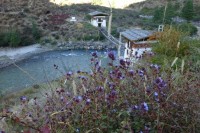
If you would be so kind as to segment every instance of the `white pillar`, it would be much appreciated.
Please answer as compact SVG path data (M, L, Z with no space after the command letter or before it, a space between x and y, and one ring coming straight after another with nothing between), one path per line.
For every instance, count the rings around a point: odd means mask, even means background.
M120 59L121 55L121 45L122 41L121 32L120 33L119 39L118 50L118 56Z

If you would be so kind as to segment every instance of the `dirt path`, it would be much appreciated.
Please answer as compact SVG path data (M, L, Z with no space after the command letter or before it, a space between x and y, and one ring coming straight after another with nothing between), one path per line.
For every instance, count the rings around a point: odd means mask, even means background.
M1 48L0 51L0 57L2 56L6 56L10 58L10 59L14 59L14 60L19 58L25 54L34 52L42 50L42 47L38 44L34 44L36 45L32 45L18 48Z
M2 68L10 65L14 63L27 58L34 54L44 52L50 50L50 49L43 47L39 44L34 44L36 45L32 45L18 48L0 48L0 68Z

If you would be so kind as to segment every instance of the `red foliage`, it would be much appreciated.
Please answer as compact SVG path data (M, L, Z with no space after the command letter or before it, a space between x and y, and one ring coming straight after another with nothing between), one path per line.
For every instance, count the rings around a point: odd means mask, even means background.
M70 17L70 15L68 14L59 14L51 16L50 16L49 20L50 18L49 24L55 25L59 25L64 24L65 20L66 19Z
M40 129L41 133L51 133L50 128L49 129L48 125L46 125Z

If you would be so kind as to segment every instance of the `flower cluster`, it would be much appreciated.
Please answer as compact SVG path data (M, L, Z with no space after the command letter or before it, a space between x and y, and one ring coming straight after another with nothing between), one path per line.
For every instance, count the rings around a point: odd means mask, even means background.
M190 131L194 122L193 116L195 115L196 108L196 101L191 99L193 97L185 97L188 93L188 95L197 88L197 84L193 86L189 84L189 76L182 77L183 84L171 82L171 73L162 72L159 65L146 63L137 67L131 66L129 61L123 60L119 60L119 64L114 65L113 61L117 59L112 51L107 54L110 60L109 64L105 69L101 65L100 60L97 52L92 53L91 63L93 66L90 72L84 72L80 71L74 72L68 71L60 81L65 81L60 86L47 92L41 100L35 97L31 108L28 98L25 96L20 97L21 104L28 106L22 106L23 110L20 114L21 118L25 118L23 122L27 120L27 116L31 122L31 126L29 125L28 127L34 126L33 129L39 131L43 131L43 129L53 132L59 131L72 132L89 132L87 131L96 132L100 131L103 132L154 132L158 131L163 132L169 132L173 131L177 132L184 131ZM181 88L178 93L177 95L177 88ZM181 129L179 125L183 125Z

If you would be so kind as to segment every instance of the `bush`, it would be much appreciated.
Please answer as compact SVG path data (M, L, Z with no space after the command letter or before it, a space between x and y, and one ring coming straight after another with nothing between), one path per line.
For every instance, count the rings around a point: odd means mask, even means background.
M4 47L9 46L8 40L6 40L6 33L2 32L1 34L0 32L0 41L1 39L0 43L0 47Z
M179 28L177 29L183 32L190 34L188 35L193 35L197 34L198 31L197 26L196 28L193 24L189 23L183 23L185 24L181 24L177 26Z
M199 5L195 5L194 10L194 15L193 20L196 21L200 21L200 6Z
M160 34L158 39L159 41L159 43L154 45L153 47L153 51L157 54L159 55L161 54L165 55L169 57L183 57L187 55L188 54L189 46L189 45L184 39L186 36L186 34L172 27L171 28L167 27L166 27L162 33Z
M32 22L32 35L35 40L38 41L42 35L40 30L38 28L35 22Z
M146 7L145 7L143 8L142 8L140 12L143 14L148 15L153 15L154 13L154 9Z
M31 105L26 95L20 98L21 104L21 111L15 117L12 112L7 118L12 120L16 124L21 125L20 131L27 127L40 132L46 131L51 132L67 132L71 133L76 132L158 132L195 132L200 130L199 123L199 96L200 92L196 86L198 85L199 81L197 77L199 72L195 74L190 71L181 74L179 70L161 71L159 66L155 64L144 63L140 63L136 66L132 67L129 61L120 60L118 65L113 64L115 57L113 52L109 52L108 56L110 60L108 68L102 68L99 63L101 58L98 58L98 53L92 53L91 65L92 63L91 73L78 71L77 73L69 72L65 75L61 81L62 85L56 89L52 89L47 91L42 99L34 98ZM194 80L190 80L192 75L193 79Z
M5 47L11 47L26 46L34 43L38 41L38 40L41 36L41 34L40 30L38 30L33 24L33 27L32 28L28 27L24 28L23 32L21 34L18 30L14 29L9 29L8 31L4 31L0 33L0 46Z
M4 46L16 47L20 45L21 41L21 37L20 32L14 29L10 29L10 30L3 32L0 34L0 39L2 40L0 44L0 46L6 47Z

